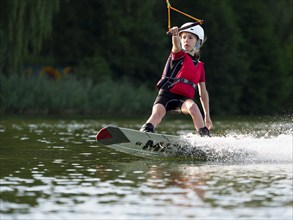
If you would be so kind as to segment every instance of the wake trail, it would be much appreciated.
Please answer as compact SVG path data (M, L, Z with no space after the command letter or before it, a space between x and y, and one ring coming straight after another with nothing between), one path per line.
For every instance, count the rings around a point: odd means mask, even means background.
M283 134L275 137L254 137L250 135L238 135L222 137L203 138L195 137L188 137L187 139L190 145L205 152L207 155L207 161L228 162L267 162L288 163L292 163L293 159L293 134Z

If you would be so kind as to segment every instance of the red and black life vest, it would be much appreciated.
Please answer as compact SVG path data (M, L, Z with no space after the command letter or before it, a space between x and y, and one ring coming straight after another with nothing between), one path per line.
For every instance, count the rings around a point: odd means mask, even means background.
M197 84L200 82L205 82L205 76L203 64L202 62L196 60L191 56L183 51L181 51L175 54L171 53L167 61L163 72L162 77L157 84L157 88L161 89L172 92L172 93L182 95L193 100L195 92L197 88Z

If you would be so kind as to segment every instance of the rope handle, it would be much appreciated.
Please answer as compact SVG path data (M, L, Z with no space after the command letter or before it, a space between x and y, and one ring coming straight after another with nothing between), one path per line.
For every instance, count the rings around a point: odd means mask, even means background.
M198 22L194 22L189 25L179 28L178 27L178 31L181 31L189 28L200 24ZM166 35L172 36L171 35L173 34L169 31L165 33L167 34Z
M170 32L171 26L171 10L176 11L176 12L181 14L191 19L195 20L195 22L189 26L189 25L186 27L183 28L186 29L190 27L195 26L199 24L201 25L203 24L203 20L201 20L192 16L177 9L171 6L170 2L168 1L170 0L166 0L167 7L168 11L168 32L165 34L170 35L169 30ZM179 31L184 29L180 29L179 27Z
M171 7L169 8L189 18L194 20L200 24L204 23L203 22L203 20L201 20L192 16L177 9L172 7L173 6L168 6L166 7Z

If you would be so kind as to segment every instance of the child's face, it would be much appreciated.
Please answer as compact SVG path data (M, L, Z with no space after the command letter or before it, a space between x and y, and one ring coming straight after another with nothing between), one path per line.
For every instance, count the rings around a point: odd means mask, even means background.
M193 50L196 44L198 39L197 40L197 36L191 33L187 32L184 32L180 35L181 39L181 44L183 49L187 52L189 52Z

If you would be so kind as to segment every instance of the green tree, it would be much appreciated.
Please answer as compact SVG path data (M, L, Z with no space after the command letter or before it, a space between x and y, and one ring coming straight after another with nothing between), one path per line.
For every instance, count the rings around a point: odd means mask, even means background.
M102 34L100 38L100 49L103 55L111 65L114 79L129 78L137 82L151 82L152 85L160 76L163 66L164 60L163 55L167 58L168 54L165 50L165 44L168 39L165 35L166 30L154 15L154 11L161 5L155 0L144 1L130 0L120 1L112 0L104 1L101 3L104 13L104 21L101 25Z
M210 89L211 95L211 103L214 103L217 114L224 115L239 114L239 99L241 95L241 91L243 84L247 78L246 73L248 66L246 60L246 54L242 51L243 37L241 34L240 29L236 21L237 17L228 1L223 1L210 1L209 10L206 16L208 28L207 29L207 38L208 36L207 45L208 49L206 54L207 60L207 65L206 69L208 72L208 78L211 82Z
M42 50L41 57L51 57L54 63L58 65L78 65L83 59L94 56L100 43L99 38L102 32L99 28L103 21L103 13L100 0L87 0L85 1L75 0L60 1L60 6L59 13L54 17L53 24L52 38L47 41Z
M279 1L273 0L269 0L264 2L269 6L269 11L271 15L273 21L274 27L274 33L277 37L277 43L280 50L281 51L279 55L281 58L283 74L281 77L283 78L282 87L283 94L281 94L280 100L281 106L289 107L289 111L293 109L293 33L292 29L293 23L293 15L292 11L293 5L293 0L285 0ZM287 109L282 109L282 111L287 111Z
M69 0L65 1L61 1L59 13L54 17L52 37L43 48L41 54L43 61L48 60L52 65L59 66L70 66L77 67L75 73L80 78L88 78L96 82L102 80L109 79L111 76L111 68L110 64L102 54L105 47L101 41L101 37L103 33L102 26L104 20L103 1L97 0L89 0L85 1L75 0Z
M33 54L40 50L43 42L48 37L52 30L52 20L59 7L59 0L44 1L28 0L1 0L0 5L0 48L1 46L0 55L0 73L3 73L7 75L12 73L19 72L20 67L24 60L29 54Z
M161 56L168 56L168 51L165 51L166 44L169 38L165 36L166 27L163 26L161 20L156 17L161 15L160 10L164 9L166 13L166 3L155 0L141 1L133 0L127 0L123 1L111 0L106 1L100 0L89 0L85 1L73 0L61 2L60 12L54 21L54 27L53 38L44 49L42 53L44 57L49 55L55 59L56 64L67 65L69 64L78 66L76 74L83 77L89 77L96 81L101 79L108 75L115 80L121 80L121 78L131 78L131 81L142 82L149 82L152 86L160 76L165 60ZM168 15L164 14L164 22Z
M278 106L281 102L287 89L286 74L282 65L279 43L277 35L275 34L272 17L264 0L255 1L253 0L247 0L245 4L239 4L233 1L232 0L234 9L239 15L238 23L241 28L243 37L245 35L245 44L243 49L247 54L248 59L246 61L249 65L249 69L246 74L247 78L243 87L240 109L243 114L261 114L270 112Z

